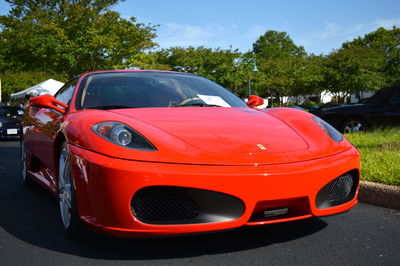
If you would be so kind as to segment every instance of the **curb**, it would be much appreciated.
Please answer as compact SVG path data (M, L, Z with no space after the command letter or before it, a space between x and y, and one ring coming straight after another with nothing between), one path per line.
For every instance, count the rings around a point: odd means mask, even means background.
M393 186L377 183L365 181L360 181L360 188L358 198L360 202L362 202L379 206L394 209L400 210L400 186Z

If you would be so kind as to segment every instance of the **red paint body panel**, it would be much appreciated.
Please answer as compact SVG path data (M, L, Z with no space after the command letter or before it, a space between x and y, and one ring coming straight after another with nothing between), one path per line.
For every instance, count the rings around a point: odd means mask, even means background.
M317 193L327 184L347 172L360 169L359 153L346 139L335 143L311 118L311 114L288 108L279 108L260 110L243 107L208 107L146 108L103 110L77 110L75 106L79 85L86 74L81 76L65 114L59 114L44 108L29 107L23 118L23 139L27 153L28 173L57 196L57 168L60 140L65 139L68 146L79 214L83 222L93 230L113 236L130 237L193 233L229 229L239 227L289 221L314 216L330 215L349 210L357 203L358 187L355 197L343 204L325 209L318 209L315 202ZM245 207L244 213L237 219L225 222L175 225L155 225L141 222L133 216L130 205L133 195L142 188L150 186L175 186L208 190L223 193L240 199ZM92 131L93 124L106 121L121 122L136 130L156 147L157 151L143 151L130 149L111 143ZM250 220L257 202L289 199L308 198L309 213L295 217L257 221Z
M318 158L344 151L353 147L346 141L337 144L326 134L314 134L306 139L296 132L307 133L322 130L310 119L311 115L305 112L290 114L301 118L289 124L271 115L267 112L259 111L249 108L189 108L159 108L125 109L110 111L88 110L80 111L73 114L66 119L65 130L69 143L91 150L114 157L134 160L177 163L220 165L240 165L271 164L293 162ZM94 124L103 121L111 121L124 122L143 135L158 148L158 152L136 151L117 146L101 138L91 131L86 130ZM261 144L267 148L261 151L256 144ZM77 133L85 131L85 135Z
M325 216L349 210L357 203L356 197L351 201L343 205L326 209L319 209L314 205L316 193L327 183L351 169L359 168L358 152L351 150L324 158L302 162L279 165L251 166L219 166L189 165L143 162L124 160L112 158L70 145L70 149L73 160L73 173L77 182L76 187L81 216L92 229L118 236L151 236L169 234L179 234L228 229L248 225L257 225L295 220L296 218L249 223L249 219L257 202L272 199L280 199L300 197L309 197L311 212L308 216ZM200 188L226 193L238 197L245 203L245 212L240 219L228 222L209 224L181 225L148 225L134 219L130 210L130 201L135 192L143 187L155 185L177 186ZM307 217L296 217L299 219ZM86 158L83 163L82 158Z

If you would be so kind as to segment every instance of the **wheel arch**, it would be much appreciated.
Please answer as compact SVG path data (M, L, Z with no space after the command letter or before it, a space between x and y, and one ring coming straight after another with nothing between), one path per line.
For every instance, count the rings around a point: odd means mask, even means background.
M87 184L82 177L82 173L80 168L75 166L72 158L70 158L71 176L71 180L75 194L77 212L80 218L80 219L84 220L83 217L88 216L93 216L93 210L91 206L90 199L88 195L87 186L86 188ZM66 135L60 131L55 139L53 153L54 151L54 156L57 187L58 188L59 161L58 163L61 148L64 142L68 144L68 141Z
M59 167L58 162L60 154L60 150L63 143L66 142L66 138L62 132L59 132L56 137L54 143L53 148L54 172L55 177L56 175L57 183L58 181Z
M354 114L349 114L344 116L341 120L339 124L340 128L339 132L340 131L342 133L344 132L343 127L345 122L351 119L358 119L363 121L366 125L367 127L371 126L369 124L363 115L356 113L352 113Z

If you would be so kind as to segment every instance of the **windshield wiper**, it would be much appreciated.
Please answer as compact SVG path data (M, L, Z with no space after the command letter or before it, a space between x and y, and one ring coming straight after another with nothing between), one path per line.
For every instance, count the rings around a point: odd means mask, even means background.
M133 108L137 108L132 106L116 105L103 105L105 106L100 106L86 107L86 109L96 109L105 110L116 109Z
M222 106L217 105L202 103L185 103L187 104L182 104L171 106L169 107L220 107Z

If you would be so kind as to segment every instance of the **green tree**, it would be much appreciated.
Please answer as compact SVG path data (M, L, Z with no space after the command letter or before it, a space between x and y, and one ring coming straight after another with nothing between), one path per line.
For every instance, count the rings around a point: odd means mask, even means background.
M156 57L154 53L148 52L150 53L140 53L128 59L121 64L119 65L115 65L114 68L117 69L137 69L156 70L162 70L171 71L172 67L168 65L164 65L158 62Z
M154 53L157 63L164 66L168 66L175 71L185 72L199 75L210 79L229 89L238 95L243 96L245 95L243 87L244 79L244 72L234 64L235 60L242 55L236 50L229 49L225 50L221 49L214 49L202 47L190 47L186 48L178 47L173 47L168 49L163 49Z
M258 93L263 97L272 96L279 99L283 96L294 95L298 95L300 92L299 88L302 85L298 78L304 79L302 75L304 75L306 62L305 63L306 52L302 46L297 46L286 32L281 32L270 30L261 35L253 45L253 54L256 58L259 72L255 75L256 79L255 81Z
M28 1L14 0L5 0L12 6L9 14L5 16L0 16L0 43L2 48L0 52L2 57L7 58L7 62L2 65L3 69L12 69L18 71L40 71L62 73L67 78L83 72L102 69L110 69L141 53L145 50L157 46L152 40L155 36L155 27L137 22L135 18L126 19L121 17L119 13L112 11L109 7L121 1L115 0L57 0L53 1L33 0Z
M326 61L326 57L319 55L309 55L309 56L302 58L297 59L300 65L296 69L296 83L294 87L294 91L292 91L292 95L302 95L313 96L322 92L326 90L325 86L325 75Z
M55 75L50 73L42 72L22 72L6 71L1 74L2 90L2 101L5 102L10 100L10 95L19 91L26 89L46 80L51 78L59 80L65 82L66 80L60 75Z
M290 56L305 56L306 54L303 46L297 46L286 32L281 32L270 30L259 37L257 41L253 45L253 52L260 58L269 59L273 59L285 57Z
M363 37L359 37L350 42L346 42L341 46L345 49L364 48L369 48L377 50L384 55L385 59L385 64L382 70L385 74L389 85L400 83L400 29L393 25L392 29L379 28L375 31L367 34Z
M300 63L296 58L292 57L283 57L278 59L273 59L259 60L260 62L258 66L259 71L256 75L256 83L255 87L257 87L258 94L263 97L273 97L281 101L281 97L291 95L295 87L297 74L295 72L299 71L300 66L299 63Z
M385 63L385 56L382 50L368 47L359 47L355 46L351 47L345 48L332 52L327 59L327 67L325 75L327 89L343 100L345 98L349 96L353 93L358 94L361 90L374 91L388 84L383 71Z

